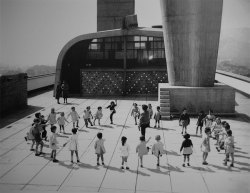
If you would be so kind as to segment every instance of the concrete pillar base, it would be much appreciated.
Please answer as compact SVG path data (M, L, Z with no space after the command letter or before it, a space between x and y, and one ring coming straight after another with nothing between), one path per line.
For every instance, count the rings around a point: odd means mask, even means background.
M215 114L224 115L229 115L235 113L235 90L229 86L219 83L214 85L214 87L197 87L175 86L171 86L166 83L160 83L158 93L158 100L160 104L162 111L163 115L178 114L182 111L183 108L187 108L190 115L191 114L198 114L202 109L206 114L210 108L213 110Z

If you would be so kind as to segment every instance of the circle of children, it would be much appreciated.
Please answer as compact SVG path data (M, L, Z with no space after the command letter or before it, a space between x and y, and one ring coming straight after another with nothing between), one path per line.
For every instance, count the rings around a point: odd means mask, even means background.
M199 130L202 137L202 129L205 125L204 133L206 134L202 138L200 147L203 154L202 164L207 165L208 164L206 160L210 151L210 138L214 138L216 141L216 148L218 152L221 150L225 150L225 154L224 165L226 165L229 160L229 156L231 156L231 167L234 167L234 140L230 126L226 121L221 122L220 118L213 115L212 110L210 110L207 116L202 110L198 116L196 131L197 136ZM41 113L36 113L32 126L24 140L32 140L30 151L35 151L36 156L43 154L44 141L49 142L49 146L51 150L51 158L53 162L59 162L56 158L56 153L59 148L57 137L61 135L56 132L57 128L55 125L58 124L61 132L65 133L65 122L69 122L65 117L63 112L55 112L55 108L52 108L50 113L46 119ZM142 105L142 114L136 102L134 103L131 115L134 119L136 125L139 120L138 128L141 133L140 142L136 147L136 151L140 160L140 166L143 167L143 156L148 154L150 149L147 145L151 137L145 140L146 128L150 127L150 119L155 118L155 127L160 128L161 112L158 105L154 114L150 103L147 107L147 105ZM187 160L187 166L190 166L189 159L190 161L190 156L193 152L193 145L190 136L187 132L187 127L190 123L190 118L186 108L184 109L179 118L179 124L182 129L181 133L184 138L180 150L184 156L183 168ZM78 154L79 147L78 142L78 133L80 116L75 109L75 107L72 107L70 112L67 117L71 117L73 125L72 134L70 138L63 146L64 147L68 144L71 155L71 161L73 164L73 154L76 154L77 163L80 162ZM86 127L95 125L97 119L100 126L100 120L103 118L102 107L98 107L96 112L93 117L89 105L84 112L83 118ZM102 165L104 165L104 155L106 151L104 144L103 134L100 131L97 135L97 139L94 146L97 157L97 165L100 165L99 160L101 157ZM127 163L130 150L130 147L127 142L127 137L123 136L121 138L120 153L122 160L121 169L129 169ZM161 140L161 136L158 135L154 137L156 141L152 148L152 154L156 156L157 160L157 166L160 166L160 158L162 155L167 153ZM117 101L112 101L108 107L105 107L110 110L110 121L113 125L113 116L116 112L115 108L117 105ZM47 136L46 126L50 125L51 134L48 140ZM56 114L60 114L59 118ZM90 119L94 119L93 123ZM38 151L39 145L40 147L40 151Z

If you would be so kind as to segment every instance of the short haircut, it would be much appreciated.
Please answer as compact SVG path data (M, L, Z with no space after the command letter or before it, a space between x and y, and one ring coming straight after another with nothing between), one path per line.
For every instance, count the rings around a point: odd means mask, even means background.
M147 105L142 105L142 109L145 111L147 111L148 107Z
M232 136L232 130L228 130L227 133L228 136Z
M38 118L40 118L38 117L42 114L39 112L37 113L35 113L35 117Z
M185 134L183 137L186 139L189 139L190 137L190 135L189 134Z
M53 132L58 128L56 126L52 126L51 128L51 132Z
M155 138L155 140L161 140L161 136L160 135L156 135Z
M227 122L227 124L225 124L225 128L226 130L230 130L230 126Z
M98 134L97 132L97 137L98 139L102 139L102 133L100 131Z
M76 134L77 133L77 129L75 128L73 128L72 131L73 134Z

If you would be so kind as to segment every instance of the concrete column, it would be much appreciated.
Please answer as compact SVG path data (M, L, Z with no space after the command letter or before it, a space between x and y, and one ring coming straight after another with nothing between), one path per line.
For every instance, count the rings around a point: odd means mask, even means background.
M175 86L207 87L214 85L216 67L220 34L223 0L161 0L161 7L164 36L165 49L167 62L168 76L170 85Z

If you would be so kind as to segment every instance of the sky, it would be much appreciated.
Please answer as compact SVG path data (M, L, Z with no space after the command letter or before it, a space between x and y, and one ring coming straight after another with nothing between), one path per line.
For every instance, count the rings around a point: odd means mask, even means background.
M56 61L60 51L67 42L76 36L92 32L96 32L96 21L97 9L96 0L0 0L0 65L17 66L47 65L56 65ZM222 31L228 28L246 27L250 27L250 4L250 0L224 0L223 14L222 19ZM161 25L160 5L159 0L136 0L135 9L138 19L139 26L148 27L155 25Z

